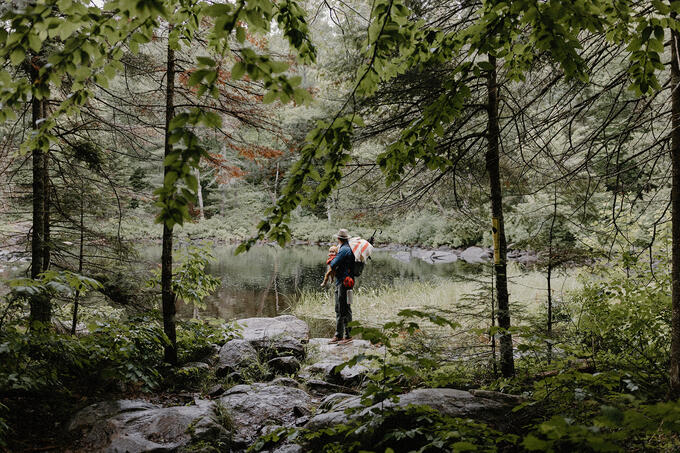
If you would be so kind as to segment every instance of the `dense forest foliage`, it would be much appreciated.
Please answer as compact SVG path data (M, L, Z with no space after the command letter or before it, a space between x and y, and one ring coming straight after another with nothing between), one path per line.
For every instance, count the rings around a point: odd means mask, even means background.
M220 397L210 407L210 430L196 420L178 431L189 440L167 451L680 451L680 8L679 0L298 1L294 0L8 0L0 3L0 442L0 451L91 451L74 427L73 415L90 404L117 399L141 400L167 408ZM198 314L224 282L211 270L216 245L233 244L238 255L264 248L329 243L340 227L387 247L417 247L449 252L477 246L492 251L460 296L457 278L393 287L359 288L354 331L372 345L331 368L335 394L361 395L344 418L319 426L332 398L274 424L241 439L238 408L228 397L237 384L256 386L284 374L311 395L318 382L298 371L314 364L311 353L257 344L250 362L231 374L206 363L245 349L247 326ZM424 389L455 389L490 403L480 415L464 402L460 413L428 403L399 404ZM327 294L301 292L288 309L312 325L327 305ZM542 285L528 296L518 291L514 273L532 271ZM564 295L553 286L558 275L580 276L577 288ZM530 269L509 261L521 252L537 256ZM140 257L141 249L161 245L152 265ZM178 305L192 307L194 316L177 316ZM128 451L151 451L137 444Z

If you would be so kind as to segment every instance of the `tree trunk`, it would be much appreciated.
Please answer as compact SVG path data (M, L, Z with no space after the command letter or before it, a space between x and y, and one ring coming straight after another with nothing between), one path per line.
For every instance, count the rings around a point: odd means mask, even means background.
M196 167L195 173L197 180L197 198L199 210L200 219L203 220L205 219L204 210L203 198L202 189L200 169Z
M491 275L491 327L490 332L492 356L493 370L494 378L498 377L497 376L498 370L497 358L496 335L495 331L496 321L496 307L494 289L494 279L495 275L494 268L492 265L491 270L492 270Z
M508 290L507 285L507 266L506 261L507 247L504 229L502 205L502 196L499 157L499 145L498 92L496 64L496 57L489 55L489 61L494 68L488 72L488 147L486 155L486 168L489 175L492 212L492 217L497 229L498 240L494 252L494 268L496 276L496 287L498 306L498 324L501 330L500 342L500 365L502 376L509 377L514 375L514 364L512 339L509 329L511 325Z
M42 157L43 161L43 178L44 200L44 208L43 221L44 225L43 232L43 237L42 266L43 272L48 270L50 266L51 253L50 216L50 192L49 165L49 152L44 152ZM42 119L47 117L46 103L42 101L43 111Z
M36 279L40 273L44 271L45 225L45 165L46 161L43 150L37 147L32 150L32 227L31 250L31 278ZM30 304L30 322L38 322L46 324L51 321L51 303L48 295L42 293L31 297ZM33 97L31 102L32 116L32 129L39 129L39 120L43 118L44 110L43 101ZM31 64L31 78L33 83L37 83L39 69L37 65L37 56Z
M671 268L672 278L672 323L670 369L670 392L673 399L680 397L680 91L680 55L678 47L680 38L680 33L671 29L671 72L672 114L672 137L670 150L672 163L672 189L671 193L672 215L672 264Z
M553 267L553 249L554 229L557 213L557 189L555 186L555 194L552 219L549 234L549 251L547 273L547 321L548 353L548 363L551 363L552 353L552 337L553 317L552 313L553 309L552 290L551 280Z
M177 363L176 336L176 325L175 316L176 312L175 301L175 295L172 288L172 266L173 230L164 223L162 241L161 274L162 304L164 331L169 340L170 344L165 346L164 357L165 361L173 365ZM174 107L175 61L174 51L168 43L167 54L167 76L166 99L165 144L164 154L166 157L171 153L172 148L169 142L169 126L174 114ZM167 167L164 167L164 175L167 174Z
M84 191L81 184L80 203L80 221L79 228L80 226L79 251L78 274L82 276L84 255L84 199L83 201ZM77 330L77 323L80 291L76 290L74 298L73 314L72 318L71 335L75 335Z

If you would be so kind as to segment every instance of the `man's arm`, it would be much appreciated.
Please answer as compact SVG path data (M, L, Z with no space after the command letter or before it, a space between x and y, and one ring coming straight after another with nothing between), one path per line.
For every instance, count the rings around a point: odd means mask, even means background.
M330 262L330 266L333 270L337 270L337 268L344 258L345 257L352 253L351 251L352 250L347 247L341 247L341 248L335 258Z

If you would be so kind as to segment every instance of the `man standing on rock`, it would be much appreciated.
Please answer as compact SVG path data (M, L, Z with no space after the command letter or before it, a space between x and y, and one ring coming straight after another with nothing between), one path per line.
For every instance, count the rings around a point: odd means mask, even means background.
M336 319L336 332L334 337L330 340L329 344L345 344L352 341L349 324L352 320L352 312L347 297L347 291L353 287L354 283L352 273L352 268L355 258L353 253L349 244L349 234L347 229L340 229L336 237L338 241L339 247L337 255L329 264L331 268L335 271L336 279L335 305Z

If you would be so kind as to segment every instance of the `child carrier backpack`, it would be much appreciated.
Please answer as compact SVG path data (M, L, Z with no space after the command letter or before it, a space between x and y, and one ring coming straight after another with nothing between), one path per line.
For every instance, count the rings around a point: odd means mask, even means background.
M373 248L372 244L368 241L359 237L354 237L349 240L349 244L355 257L351 270L352 275L354 278L361 276L366 263L372 254Z

